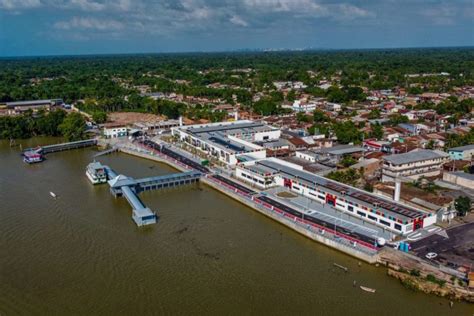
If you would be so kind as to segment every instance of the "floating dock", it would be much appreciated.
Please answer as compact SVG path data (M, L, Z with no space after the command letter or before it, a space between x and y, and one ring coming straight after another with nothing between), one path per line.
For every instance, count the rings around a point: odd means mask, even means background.
M138 226L142 226L156 223L157 215L142 202L138 196L139 192L175 187L182 185L190 184L198 182L203 173L195 171L158 176L139 179L135 179L124 175L118 175L114 170L107 166L103 166L106 172L111 193L116 197L124 196L131 206L132 208L132 218Z
M44 161L44 155L50 153L58 152L68 150L88 147L97 145L97 139L87 139L89 140L84 140L51 145L34 147L23 150L24 161L28 163L39 162ZM38 157L34 159L30 157Z

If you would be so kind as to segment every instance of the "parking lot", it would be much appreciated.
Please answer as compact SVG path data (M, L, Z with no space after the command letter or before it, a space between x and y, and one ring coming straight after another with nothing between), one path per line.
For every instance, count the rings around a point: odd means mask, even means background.
M455 269L469 269L474 266L474 222L452 228L437 234L432 235L420 240L411 243L411 248L414 253L421 258L426 259L426 255L431 252L436 253L436 258L428 259Z

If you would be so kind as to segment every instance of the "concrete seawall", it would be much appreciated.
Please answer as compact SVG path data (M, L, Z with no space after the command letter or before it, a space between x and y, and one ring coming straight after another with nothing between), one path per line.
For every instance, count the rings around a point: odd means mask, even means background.
M202 177L201 182L249 207L268 217L273 219L278 222L311 239L363 261L373 264L377 262L378 255L371 255L354 248L341 243L311 231L282 216L255 203L223 187L206 177ZM163 163L168 165L181 171L188 171L191 169L185 166L166 158L155 155L151 155L145 152L139 152L126 148L120 148L120 151L138 157Z

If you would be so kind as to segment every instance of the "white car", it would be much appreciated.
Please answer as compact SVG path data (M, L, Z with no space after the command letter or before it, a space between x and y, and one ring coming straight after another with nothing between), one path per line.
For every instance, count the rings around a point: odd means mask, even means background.
M429 253L427 253L425 257L428 259L433 259L437 257L437 253L431 252Z

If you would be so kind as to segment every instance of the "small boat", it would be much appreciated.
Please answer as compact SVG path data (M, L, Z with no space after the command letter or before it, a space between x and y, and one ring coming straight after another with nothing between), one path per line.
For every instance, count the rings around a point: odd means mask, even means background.
M50 191L49 194L50 192L51 198L52 196L55 200L57 197L57 195L53 192Z
M344 266L340 265L336 263L333 263L333 265L345 271L346 272L348 272L348 268Z
M360 286L361 289L367 292L374 293L377 291L374 289L362 286Z

